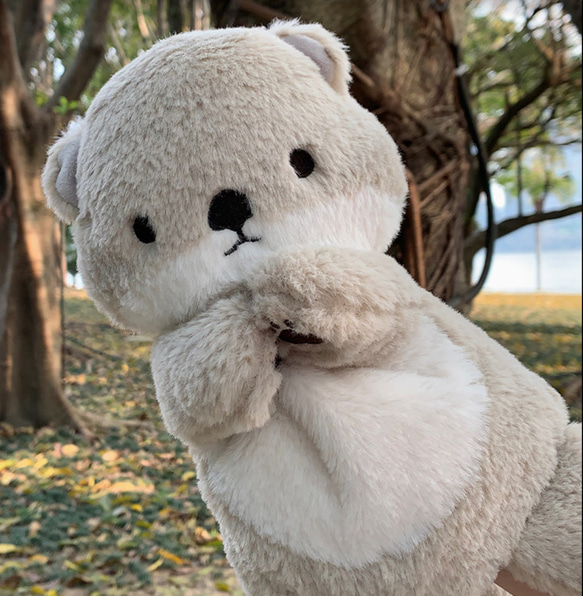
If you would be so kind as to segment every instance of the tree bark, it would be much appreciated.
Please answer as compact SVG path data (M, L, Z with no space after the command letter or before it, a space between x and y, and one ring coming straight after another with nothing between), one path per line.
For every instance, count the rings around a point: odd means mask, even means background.
M259 3L252 0L211 1L215 23L221 26L254 24L279 16L299 17L305 22L319 22L340 36L349 46L353 69L352 93L363 106L375 113L396 141L419 194L423 263L427 289L446 301L464 290L465 276L463 272L465 193L471 161L466 123L459 102L452 45L459 37L465 4L462 0L442 4L439 0L363 0L357 3L351 0L265 0ZM407 237L420 228L408 219L391 251L405 266L415 261L405 254L410 246L419 246L419 239ZM409 210L410 216L416 215L415 210Z
M167 0L167 20L169 33L172 34L182 33L184 21L183 6L181 0Z
M1 352L4 360L0 363L0 411L3 420L15 426L42 426L50 423L75 425L74 417L63 397L61 386L61 332L59 298L60 294L60 258L56 224L52 215L45 206L39 178L51 129L47 118L31 117L33 113L16 81L9 89L4 89L0 101L0 128L2 139L2 153L11 177L11 185L5 198L7 215L2 222L9 231L9 236L2 241L2 272L0 294L8 298L0 326L3 330ZM25 123L23 112L28 116Z
M44 109L37 108L30 94L23 69L29 62L39 38L39 18L54 2L30 0L22 4L30 8L33 22L27 25L24 12L17 13L16 25L21 32L28 32L29 39L17 44L13 20L5 0L0 1L0 165L0 420L18 426L70 425L78 429L83 428L73 409L63 396L61 378L62 331L60 302L63 272L59 226L46 206L40 182L40 173L46 157L46 148L59 123L51 107L52 102ZM103 55L103 32L111 0L92 0L80 48L79 55L87 59L92 70L96 65L96 55ZM79 67L78 60L73 65L71 73L63 75L60 93L71 99L77 99L91 76L87 63ZM39 39L44 39L44 28Z

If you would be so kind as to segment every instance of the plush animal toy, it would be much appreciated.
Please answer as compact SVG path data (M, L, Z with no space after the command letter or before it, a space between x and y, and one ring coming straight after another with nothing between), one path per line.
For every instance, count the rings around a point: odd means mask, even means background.
M242 28L182 34L162 41L111 78L96 97L84 120L51 148L43 179L49 203L60 218L73 223L81 274L91 299L117 324L155 336L151 367L166 428L189 447L196 462L201 493L221 524L226 553L248 594L255 596L477 596L499 593L493 582L503 567L517 580L552 595L571 596L581 591L581 428L568 423L566 407L559 395L470 322L416 285L406 271L384 253L398 230L407 187L398 149L381 124L348 94L349 63L342 43L320 26L281 22L266 28Z

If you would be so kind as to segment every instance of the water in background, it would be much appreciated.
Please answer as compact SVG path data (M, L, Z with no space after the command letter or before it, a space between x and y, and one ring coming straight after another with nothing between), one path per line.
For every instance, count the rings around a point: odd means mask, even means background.
M544 222L540 224L542 247L541 284L543 292L581 294L582 290L582 217L580 213L562 219ZM495 245L494 262L485 286L485 290L497 292L536 292L535 226L527 226L497 240ZM563 152L567 162L567 170L574 180L576 189L568 204L580 204L583 184L581 162L581 147L566 147ZM492 183L496 222L518 216L518 205L516 200L506 194L502 188ZM476 216L478 227L483 230L487 224L485 199L481 197ZM481 272L484 259L483 249L474 258L473 279L475 283ZM544 209L550 211L565 208L566 204L561 203L555 196L549 195ZM525 200L524 215L534 212L534 208L530 200Z
M536 261L534 252L495 252L493 262L484 290L495 292L536 292ZM578 250L569 250L543 251L541 263L541 291L551 293L582 294L582 250ZM473 263L473 283L477 280L482 270L485 255L485 251L481 250L475 255Z

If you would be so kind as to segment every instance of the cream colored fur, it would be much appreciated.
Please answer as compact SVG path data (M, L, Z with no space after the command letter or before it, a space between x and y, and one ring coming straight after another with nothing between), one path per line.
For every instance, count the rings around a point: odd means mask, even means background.
M223 500L234 514L249 521L259 534L306 556L346 567L362 567L388 553L398 557L409 552L453 511L465 489L476 481L485 433L486 393L477 368L420 312L417 318L417 332L405 338L395 357L387 359L384 368L328 370L316 366L285 364L280 369L283 380L274 401L276 409L269 422L253 433L244 433L202 451L210 467L206 481L213 493Z
M397 148L382 126L348 95L349 63L342 42L319 26L290 22L263 28L188 33L162 41L114 76L96 98L82 123L59 139L50 152L43 180L49 203L62 219L73 221L82 277L95 303L117 323L153 335L152 369L162 415L168 430L188 445L196 462L201 492L221 524L227 555L248 593L254 596L493 596L504 592L492 583L505 566L522 582L560 596L581 591L581 428L568 425L566 407L559 395L474 325L420 288L398 264L383 254L398 229L407 188ZM213 198L226 189L246 194L248 219L215 230L208 219ZM291 152L308 151L316 164L312 173L301 178L290 162ZM156 239L143 244L134 233L134 221L147 217ZM278 338L283 331L319 339L322 343L292 344Z

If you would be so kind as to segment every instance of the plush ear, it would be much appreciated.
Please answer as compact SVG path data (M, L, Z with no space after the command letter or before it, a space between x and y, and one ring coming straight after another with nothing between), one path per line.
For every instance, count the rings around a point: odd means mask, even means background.
M48 158L42 176L42 184L49 206L59 218L68 223L72 223L77 217L79 213L79 203L77 193L77 181L76 177L77 159L83 131L83 124L73 123L48 151Z
M311 59L318 67L323 78L340 94L348 94L348 85L350 81L350 65L347 53L347 48L339 38L318 24L301 24L296 20L291 21L276 21L270 26L269 30L285 42L291 45Z

